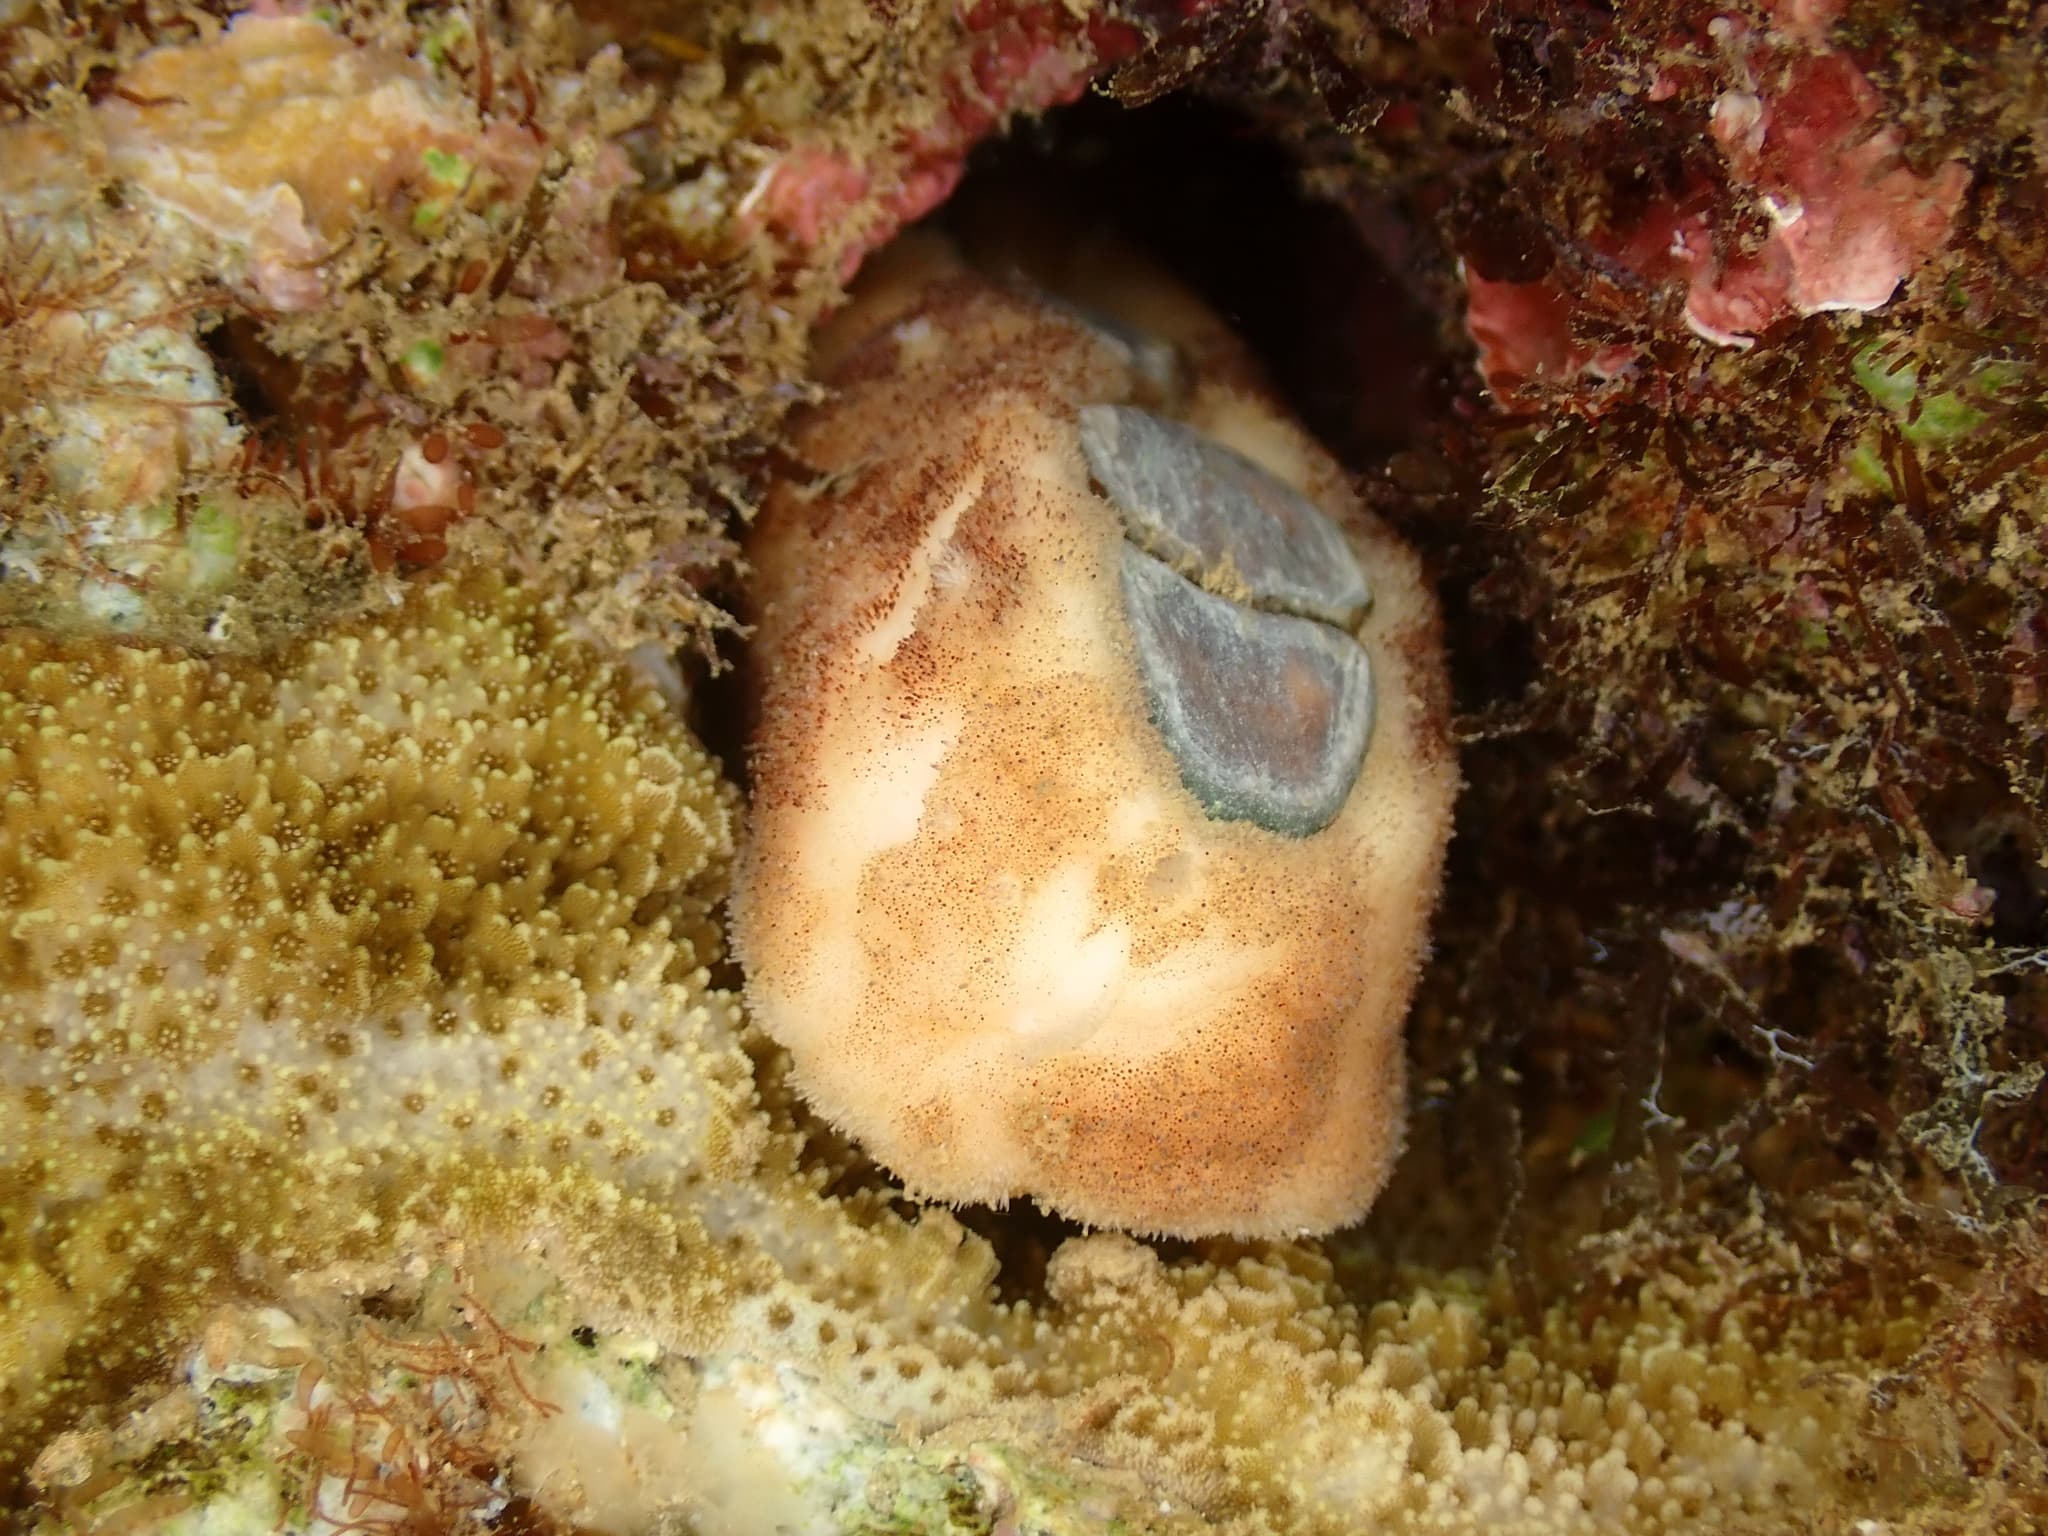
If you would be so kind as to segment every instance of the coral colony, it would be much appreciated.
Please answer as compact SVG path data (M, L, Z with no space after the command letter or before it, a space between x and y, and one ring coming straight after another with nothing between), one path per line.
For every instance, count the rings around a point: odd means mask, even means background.
M2048 480L2048 158L2040 8L1873 0L892 0L432 4L0 1L0 1531L28 1536L945 1536L1826 1533L2000 1536L2048 1527Z

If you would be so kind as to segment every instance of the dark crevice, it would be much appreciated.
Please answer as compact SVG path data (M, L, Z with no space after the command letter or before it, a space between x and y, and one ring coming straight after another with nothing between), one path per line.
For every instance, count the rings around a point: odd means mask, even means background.
M963 1207L953 1213L963 1226L987 1242L996 1255L999 1267L995 1279L996 1298L1004 1303L1027 1302L1041 1306L1047 1298L1045 1282L1050 1259L1063 1243L1090 1230L1081 1224L1056 1216L1031 1202L1022 1199L1005 1208Z
M259 435L286 412L298 386L300 367L271 351L262 341L260 325L247 316L232 316L200 333L199 341L211 359L244 425Z
M1248 342L1302 422L1354 470L1365 471L1419 442L1447 405L1451 387L1439 346L1440 325L1369 247L1345 211L1306 193L1290 153L1239 115L1193 98L1175 97L1135 110L1093 98L1048 116L1029 130L979 150L947 216L957 222L985 214L990 207L1034 209L1079 233L1109 232L1130 243L1194 290Z

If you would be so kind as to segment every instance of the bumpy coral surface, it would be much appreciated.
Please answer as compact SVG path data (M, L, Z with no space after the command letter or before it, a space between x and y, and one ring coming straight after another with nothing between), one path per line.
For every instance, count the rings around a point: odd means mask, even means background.
M0 1161L7 1183L5 1403L16 1426L37 1424L89 1383L152 1369L159 1348L257 1261L291 1267L336 1257L398 1220L424 1171L483 1155L539 1170L588 1161L636 1184L672 1188L687 1170L745 1154L747 1133L733 1117L747 1090L724 999L704 978L731 834L732 796L650 687L604 665L530 595L480 576L375 623L320 638L265 669L148 649L68 644L17 630L0 642L0 885L5 900L0 970Z
M555 1199L531 1207L537 1239L411 1250L401 1264L312 1279L271 1306L223 1308L193 1343L182 1381L124 1422L58 1437L38 1460L46 1536L103 1529L245 1528L410 1530L427 1521L478 1531L515 1516L525 1529L640 1533L687 1518L730 1531L979 1536L1010 1529L1176 1533L1777 1532L1839 1515L1887 1518L1911 1511L1919 1469L1886 1435L1920 1427L1911 1410L1863 1425L1869 1385L1908 1359L1924 1332L1911 1303L1844 1320L1827 1311L1801 1320L1731 1252L1672 1255L1665 1279L1618 1275L1597 1319L1558 1306L1523 1327L1505 1287L1461 1276L1426 1287L1385 1275L1400 1296L1363 1311L1345 1300L1325 1257L1283 1247L1170 1266L1127 1238L1075 1239L1054 1258L1035 1314L959 1304L987 1281L986 1253L939 1218L919 1229L852 1223L815 1196L785 1185L771 1209L810 1233L818 1269L725 1264L737 1287L617 1305L605 1297L618 1278L703 1262L689 1245L653 1244L644 1206L612 1206L609 1254L581 1226L598 1214Z
M739 886L734 934L759 1022L792 1050L799 1086L920 1194L995 1203L1027 1194L1076 1219L1158 1233L1266 1235L1328 1229L1357 1218L1383 1182L1399 1144L1403 1104L1399 1029L1426 935L1454 786L1435 611L1414 557L1348 501L1338 469L1261 394L1240 346L1191 297L1112 251L1066 299L991 284L934 243L903 248L833 330L835 399L792 436L800 471L771 497L753 542L762 721L755 745L753 830ZM1297 567L1268 564L1258 543L1274 505L1299 526L1271 535L1274 558L1322 547ZM1207 553L1149 520L1181 503Z

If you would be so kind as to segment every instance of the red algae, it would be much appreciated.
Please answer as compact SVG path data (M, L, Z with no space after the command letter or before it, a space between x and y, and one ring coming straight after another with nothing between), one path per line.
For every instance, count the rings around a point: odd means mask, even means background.
M839 255L839 273L850 280L865 255L944 202L960 182L969 150L1018 115L1032 115L1075 101L1099 72L1133 55L1143 43L1137 28L1099 13L1036 0L973 0L959 11L964 47L937 78L937 103L932 116L877 152L857 157L828 142L796 146L766 173L766 182L749 196L761 225L785 234L800 250L821 246L829 236L845 248L844 222L858 212L852 244Z
M1656 66L1643 95L1652 103L1716 88L1703 127L1722 155L1721 184L1742 199L1732 207L1712 194L1703 173L1628 218L1607 218L1578 234L1606 266L1603 281L1646 297L1674 286L1685 289L1682 321L1696 334L1719 345L1744 347L1779 320L1831 310L1878 310L1948 238L1971 174L1961 160L1944 160L1923 176L1908 165L1901 132L1885 119L1882 99L1856 61L1827 44L1827 12L1812 6L1770 6L1759 25L1732 13L1720 14L1672 52L1687 63ZM1575 303L1555 279L1506 283L1467 271L1467 325L1480 350L1479 367L1494 392L1514 401L1521 383L1567 383L1581 371L1606 380L1624 370L1641 350L1637 345L1590 346L1574 339ZM1760 244L1748 230L1759 213L1769 224Z

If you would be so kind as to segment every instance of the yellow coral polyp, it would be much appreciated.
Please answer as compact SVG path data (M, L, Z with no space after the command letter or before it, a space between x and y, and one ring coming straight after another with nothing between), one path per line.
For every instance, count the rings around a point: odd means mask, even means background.
M466 1147L557 1166L569 1151L649 1190L747 1153L757 1135L729 1000L706 981L732 836L734 796L652 687L571 637L555 607L490 575L475 574L424 592L390 617L302 643L266 666L12 632L0 639L0 1334L36 1324L5 1358L4 1403L56 1399L66 1387L63 1357L104 1348L143 1361L258 1254L266 1264L319 1262L356 1230L376 1228L380 1194Z

